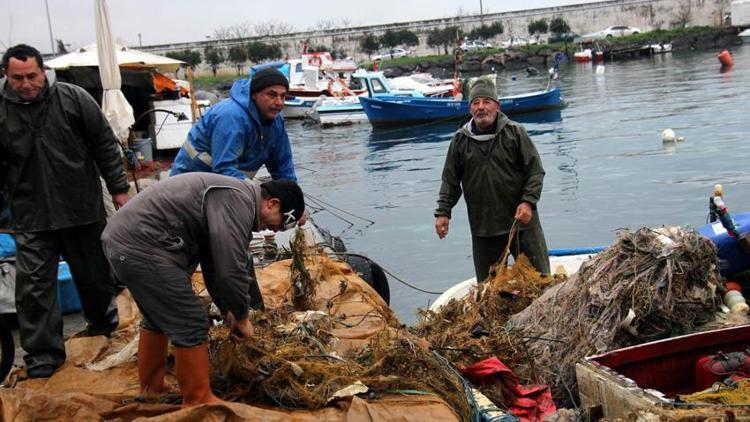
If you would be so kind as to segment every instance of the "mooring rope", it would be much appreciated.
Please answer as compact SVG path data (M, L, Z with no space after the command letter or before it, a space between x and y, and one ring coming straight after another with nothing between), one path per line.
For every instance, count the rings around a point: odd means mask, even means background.
M431 291L420 288L412 284L405 281L369 257L362 254L357 253L345 252L328 252L333 255L351 256L363 258L377 265L386 273L391 276L399 282L413 289L424 293L438 295L442 295L444 292Z

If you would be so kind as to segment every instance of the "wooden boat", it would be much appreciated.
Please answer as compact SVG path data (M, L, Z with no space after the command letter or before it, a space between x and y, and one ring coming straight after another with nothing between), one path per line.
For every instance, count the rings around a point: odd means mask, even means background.
M575 366L582 411L595 421L603 417L628 419L632 415L640 415L639 420L652 420L648 416L661 417L661 420L682 420L679 415L700 415L700 420L709 420L712 415L720 418L712 420L727 420L728 412L738 417L750 415L750 408L728 407L683 403L676 399L678 394L687 394L702 390L697 385L696 366L699 359L705 356L746 350L750 342L750 325L742 325L661 340L616 350L600 355L588 357Z
M359 96L359 102L372 125L405 124L441 120L459 119L469 114L469 105L468 101L440 98L410 97L372 97ZM547 90L499 98L500 108L504 113L509 115L561 107L564 103L559 88L553 88Z

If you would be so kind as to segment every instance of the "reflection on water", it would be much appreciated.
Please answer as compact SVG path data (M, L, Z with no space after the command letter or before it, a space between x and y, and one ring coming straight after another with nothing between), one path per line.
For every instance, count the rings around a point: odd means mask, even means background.
M559 85L568 104L565 109L511 117L524 125L538 148L547 174L539 209L549 248L607 245L613 241L615 228L669 224L698 226L705 221L707 199L715 183L724 183L728 205L733 212L750 211L750 176L746 166L750 151L747 112L750 101L750 47L741 47L734 50L735 68L721 70L714 51L665 55L647 59L608 63L600 76L591 64L571 64L561 67ZM342 235L349 249L365 253L406 280L431 290L442 290L473 274L469 231L463 199L454 210L449 237L440 241L435 234L433 213L447 147L459 123L453 122L374 130L367 124L323 130L291 121L288 126L296 162L306 169L297 171L304 190L353 214L377 221L371 228L356 224L353 228L325 210L315 213L316 221ZM392 305L403 320L414 321L415 309L426 305L431 296L413 291L392 280ZM540 90L546 78L500 73L497 81L501 96ZM661 142L661 131L671 127L685 142L666 144Z

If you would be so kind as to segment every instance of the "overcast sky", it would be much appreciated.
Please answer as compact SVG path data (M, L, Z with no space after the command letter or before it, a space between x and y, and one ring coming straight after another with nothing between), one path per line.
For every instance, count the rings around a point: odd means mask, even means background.
M321 21L346 21L355 26L448 17L460 14L479 14L480 0L381 0L373 1L351 0L290 0L286 1L214 0L107 0L115 38L130 46L139 46L139 33L143 45L204 40L216 29L242 23L280 22L301 31L314 27ZM44 0L0 0L0 51L19 43L32 44L45 54L52 49ZM94 15L94 0L47 0L54 39L61 39L73 48L95 42ZM569 4L586 3L592 0L481 0L484 12L500 12Z

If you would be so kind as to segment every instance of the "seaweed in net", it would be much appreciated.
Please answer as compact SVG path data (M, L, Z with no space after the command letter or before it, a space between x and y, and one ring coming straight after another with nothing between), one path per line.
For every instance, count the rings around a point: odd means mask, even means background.
M334 338L330 333L332 322L327 318L304 319L305 314L293 313L286 309L278 309L254 316L255 333L252 337L239 341L230 340L227 328L213 329L210 344L213 362L221 375L214 380L224 399L249 403L266 403L288 408L318 408L325 405L332 393L352 383L358 368L356 363L343 360L332 351Z
M535 376L552 387L553 395L557 402L564 405L576 403L575 363L586 356L694 331L696 327L710 319L721 303L716 288L720 280L717 264L716 248L712 242L696 233L678 228L664 228L657 230L643 228L633 232L625 230L618 232L618 240L610 247L582 265L577 275L565 283L547 291L543 296L510 320L510 336L517 344L523 341L530 359L518 362L514 370L525 380Z
M314 308L315 300L315 282L305 265L305 256L308 249L303 230L298 228L295 233L291 245L292 263L291 270L292 292L292 299L295 309L302 311Z
M251 315L255 332L252 337L240 341L232 340L226 327L216 327L211 330L209 348L214 372L211 384L222 399L255 404L264 404L290 408L320 408L329 402L334 393L357 382L365 383L374 394L391 392L395 390L419 390L434 394L444 399L463 420L470 420L470 408L459 376L430 352L425 343L401 330L391 333L399 324L392 312L380 299L369 297L378 293L366 291L354 284L341 281L342 271L328 258L309 249L299 255L311 288L315 289L327 281L339 279L339 290L327 299L320 299L318 305L310 301L305 312L294 312L295 306L287 301L282 307ZM337 339L333 334L335 327L355 327L367 318L381 318L388 326L380 334L373 336L364 348L353 350L345 356L338 356L334 350ZM372 309L363 316L355 318L339 313L340 306L351 299L350 294L361 293L361 299ZM308 292L315 299L315 292Z
M507 267L503 258L493 268L488 279L478 285L464 298L451 301L437 311L419 310L422 320L413 330L415 334L426 339L432 348L458 367L470 366L480 360L494 356L512 368L515 362L527 359L521 344L516 344L515 338L511 337L506 325L512 315L526 308L549 286L558 280L552 277L543 276L533 267L525 256L521 255L511 267ZM478 388L497 405L511 406L515 399L509 391L501 387L485 385Z

